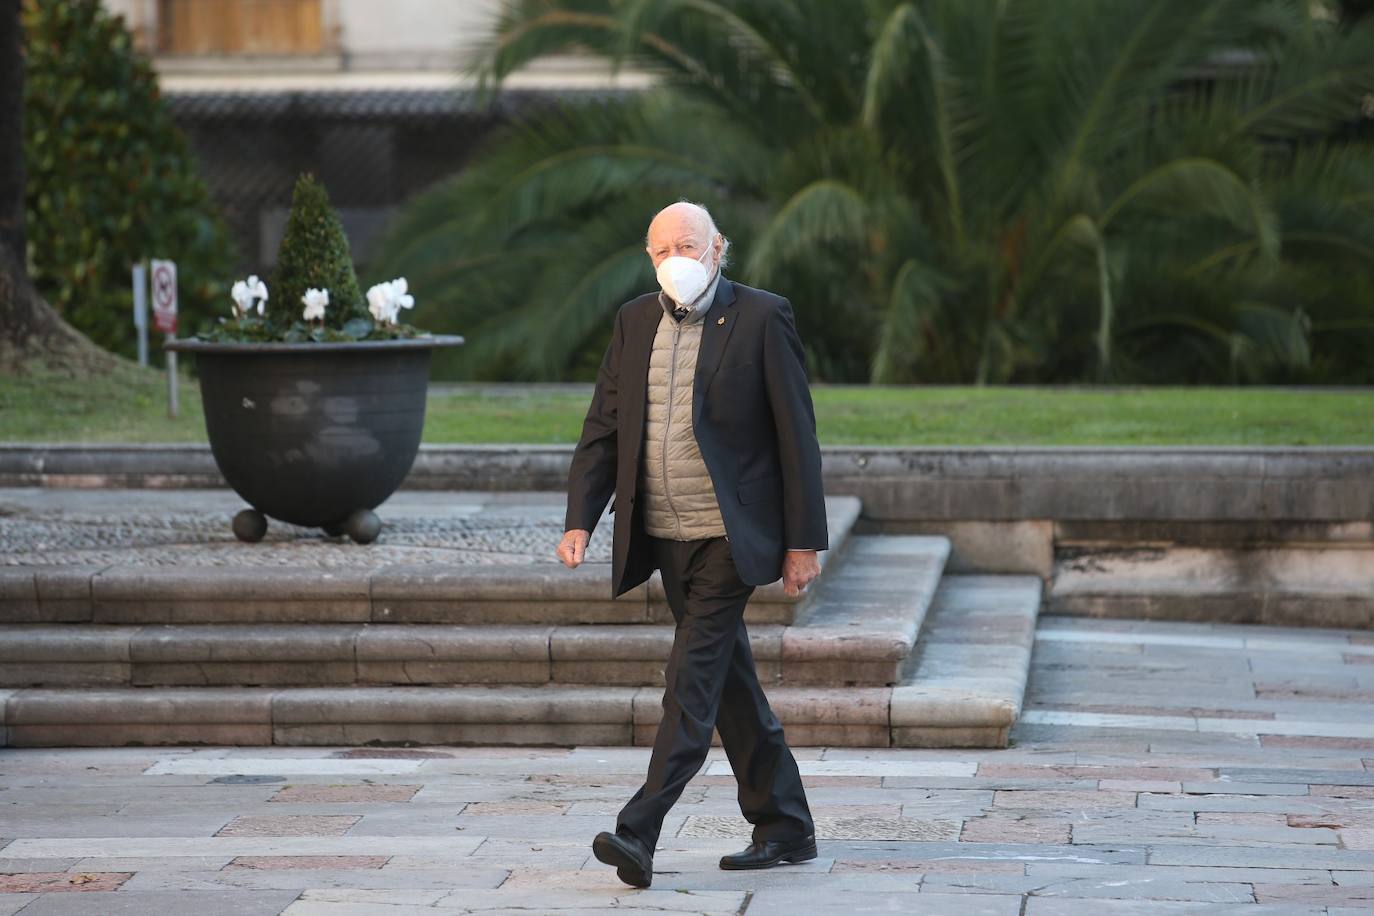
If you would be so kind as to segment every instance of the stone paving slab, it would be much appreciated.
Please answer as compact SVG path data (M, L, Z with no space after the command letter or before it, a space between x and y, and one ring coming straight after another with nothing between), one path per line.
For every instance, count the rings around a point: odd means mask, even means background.
M146 916L153 913L213 914L220 916L276 916L299 895L295 890L149 891L122 891L112 893L89 893L64 895L42 894L22 910L24 916L125 916Z
M384 890L398 891L423 890L452 891L454 884L454 869L438 867L422 870L386 871L376 868L328 869L305 864L292 867L290 862L278 859L283 865L276 867L227 867L211 871L188 870L175 872L146 870L120 886L123 892L175 890L189 891L258 890L299 890L304 884L317 889ZM479 868L463 867L462 884L467 888L496 888L508 880L511 870L499 867ZM262 861L271 857L255 857Z
M914 914L918 916L958 913L962 916L1020 916L1022 898L1018 895L984 894L948 894L920 891L914 887L907 893L888 891L873 892L858 888L828 891L765 889L754 895L747 911L756 916L793 916L805 912L839 912L860 914L881 913Z
M258 837L149 837L133 835L124 836L15 839L3 850L9 855L32 857L48 856L57 849L82 858L133 857L269 856L370 855L380 849L376 838L363 836L287 837L262 836ZM393 855L445 855L458 858L471 854L485 836L454 836L440 837L400 837L389 840L385 848Z
M643 747L190 747L0 750L0 872L17 892L0 891L0 913L374 913L446 912L505 913L691 912L804 916L872 912L1088 916L1354 914L1374 907L1374 754L1359 746L1267 746L1258 733L1142 728L1135 713L1120 718L1013 724L1008 748L797 747L796 754L817 824L819 857L809 863L759 872L725 872L714 866L719 854L742 847L750 825L738 814L733 776L724 750L715 747L665 822L650 890L629 889L591 857L588 843L642 780L649 753ZM1075 630L1082 638L1040 640L1031 659L1028 696L1039 709L1136 703L1135 679L1117 684L1116 653L1093 651L1104 621L1041 617L1040 632ZM1206 719L1205 667L1228 628L1172 628L1170 646L1180 666L1139 674L1164 717ZM1358 704L1340 704L1339 715L1302 717L1300 703L1330 712L1327 698L1294 699L1345 662L1317 645L1349 636L1338 631L1274 630L1300 655L1308 635L1314 653L1288 674L1295 690L1274 699L1297 725L1316 731L1367 719ZM1092 695L1049 678L1065 655L1039 656L1038 645L1073 642ZM1242 642L1229 648L1240 661L1274 649ZM1252 690L1248 714L1265 713L1265 698ZM1166 634L1144 623L1134 630L1142 641ZM1262 730L1276 719L1233 719ZM1186 747L1168 736L1188 734Z
M288 916L300 916L415 912L421 909L432 909L438 912L528 913L533 912L613 912L620 914L690 913L700 916L735 916L746 903L746 893L725 891L659 891L652 888L625 893L561 891L548 889L515 895L479 890L447 891L348 891L310 890L283 912Z
M1023 916L1149 916L1175 914L1205 914L1209 916L1319 916L1324 913L1331 916L1331 912L1321 906L1224 904L1192 901L1120 900L1101 900L1085 901L1037 897L1029 900Z

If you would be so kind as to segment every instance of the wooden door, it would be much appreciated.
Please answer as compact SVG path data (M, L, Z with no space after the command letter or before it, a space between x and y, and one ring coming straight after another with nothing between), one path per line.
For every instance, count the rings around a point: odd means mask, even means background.
M325 50L320 0L159 0L158 46L161 53L194 55L317 54Z

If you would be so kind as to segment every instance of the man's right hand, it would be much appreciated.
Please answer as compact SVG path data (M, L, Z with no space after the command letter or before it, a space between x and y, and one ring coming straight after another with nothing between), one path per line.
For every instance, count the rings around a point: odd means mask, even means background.
M556 553L561 562L569 568L575 568L583 561L585 550L590 538L590 531L585 529L571 529L566 531L557 549Z

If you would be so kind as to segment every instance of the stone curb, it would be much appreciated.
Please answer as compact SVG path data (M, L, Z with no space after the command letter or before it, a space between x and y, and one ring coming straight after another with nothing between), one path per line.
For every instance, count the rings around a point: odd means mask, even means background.
M818 583L817 596L798 623L782 632L781 681L794 685L892 685L900 681L902 669L910 656L950 554L950 541L942 536L858 536L851 538L844 564L835 574Z
M617 746L651 743L661 706L662 690L648 687L575 687L549 685L536 687L382 687L280 688L204 687L85 690L35 688L0 692L4 706L3 729L8 746L100 746L217 743L231 731L242 745L309 745L382 743L585 744L590 735ZM888 706L892 688L784 688L770 690L770 701L788 730L789 741L801 744L888 746Z
M1366 521L1374 504L1374 446L1156 446L982 446L978 447L828 446L822 448L826 492L861 497L871 521L980 519L986 521L1026 519L1085 520L1324 520ZM207 445L101 445L10 443L0 445L0 486L224 487ZM564 490L573 446L500 445L423 445L404 487L411 489L452 490Z
M893 691L891 717L894 746L935 747L951 739L948 729L977 729L986 737L1001 735L1002 742L1019 715L1028 678L1038 615L1041 607L1041 581L1033 576L969 576L945 576L937 593L919 647L919 654L909 677Z
M1094 551L1085 556L1068 555L1058 560L1047 601L1048 613L1077 616L1114 617L1374 629L1374 550L1357 543L1320 548L1277 546L1236 548L1197 545Z
M1192 594L1122 595L1118 594L1058 596L1052 598L1048 613L1067 616L1125 619L1191 621L1209 623L1233 623L1374 630L1374 596L1283 595L1270 592L1251 592L1239 591L1220 595Z
M264 688L239 687L225 690L203 689L180 689L44 690L16 690L6 701L5 720L9 728L32 725L171 724L251 724L265 722L270 712L273 690Z

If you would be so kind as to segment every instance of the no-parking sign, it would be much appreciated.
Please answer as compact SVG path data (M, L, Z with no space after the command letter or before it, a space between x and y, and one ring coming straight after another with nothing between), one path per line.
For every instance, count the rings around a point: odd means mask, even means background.
M177 284L176 265L174 261L153 259L151 263L153 316L155 329L167 334L175 334L177 327Z

